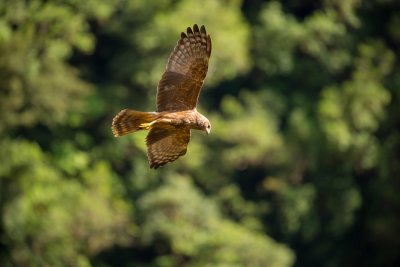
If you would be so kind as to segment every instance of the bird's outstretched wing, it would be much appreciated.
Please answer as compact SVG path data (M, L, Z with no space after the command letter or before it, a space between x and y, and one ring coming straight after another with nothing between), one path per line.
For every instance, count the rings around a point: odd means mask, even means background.
M208 64L211 53L211 38L207 34L204 26L199 27L195 23L193 30L189 27L186 34L182 32L181 37L173 51L170 55L165 71L158 85L157 92L157 111L178 111L192 109L196 107L199 94L208 70Z
M146 138L147 150L148 157L150 165L150 168L157 168L175 160L186 153L187 147L190 140L190 129L185 127L183 128L176 128L172 126L166 126L162 127L153 127L150 131Z

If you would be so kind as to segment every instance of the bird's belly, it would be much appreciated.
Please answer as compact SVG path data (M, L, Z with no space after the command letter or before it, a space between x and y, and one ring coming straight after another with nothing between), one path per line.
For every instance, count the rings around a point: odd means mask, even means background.
M168 125L176 127L184 127L195 128L196 124L196 120L192 110L191 110L186 111L170 112L160 115L162 116L157 120L156 125Z

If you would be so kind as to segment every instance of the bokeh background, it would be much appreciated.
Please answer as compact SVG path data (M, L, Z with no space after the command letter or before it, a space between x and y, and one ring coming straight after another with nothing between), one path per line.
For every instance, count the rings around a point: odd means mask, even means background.
M275 267L400 266L400 2L396 0L288 0L282 1L200 0L86 0L0 0L0 263L1 267L22 266L106 266L215 267L268 266ZM149 170L143 132L115 140L110 129L113 116L125 107L151 111L155 109L155 91L169 54L183 30L195 23L204 24L213 41L213 51L209 71L198 109L212 121L212 134L207 136L202 132L193 132L187 155L155 171Z

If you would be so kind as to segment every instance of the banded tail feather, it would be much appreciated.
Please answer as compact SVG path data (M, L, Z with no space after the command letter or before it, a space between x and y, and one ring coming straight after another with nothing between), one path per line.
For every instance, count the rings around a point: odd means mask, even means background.
M113 119L112 126L112 131L114 136L117 137L121 136L141 130L148 130L153 122L158 118L157 113L153 112L145 112L137 111L129 109L124 109L117 114Z

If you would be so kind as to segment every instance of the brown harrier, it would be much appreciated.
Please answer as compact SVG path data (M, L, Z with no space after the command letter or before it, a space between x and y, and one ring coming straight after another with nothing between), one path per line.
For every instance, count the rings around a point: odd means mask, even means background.
M186 153L191 134L191 129L203 130L209 134L211 129L210 123L208 119L197 111L196 107L199 94L208 70L208 64L211 52L211 38L207 34L204 26L198 27L195 23L193 30L189 27L186 34L182 32L179 41L170 56L166 66L166 70L162 76L157 89L157 112L144 112L128 109L124 109L115 116L112 123L112 130L115 137L121 136L141 130L150 130L146 138L147 150L150 168L157 168L169 162L175 161L179 157Z

